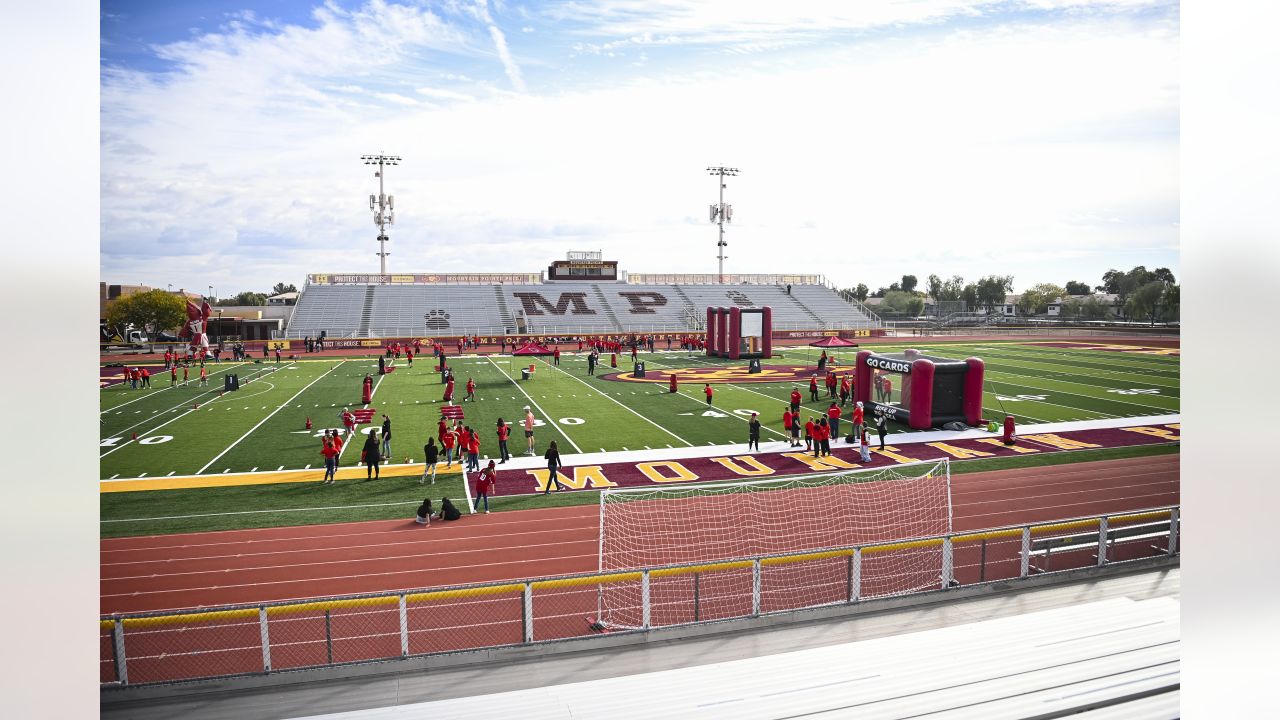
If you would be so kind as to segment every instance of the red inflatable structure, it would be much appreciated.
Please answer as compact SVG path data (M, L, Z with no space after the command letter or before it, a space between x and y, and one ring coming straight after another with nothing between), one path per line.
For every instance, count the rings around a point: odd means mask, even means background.
M745 358L770 358L772 354L772 311L770 306L744 308L735 306L730 308L720 307L707 307L706 354L713 357L723 357L735 360Z
M877 412L887 412L892 420L905 423L914 429L926 429L957 421L974 427L981 423L982 401L985 367L983 360L974 357L958 360L923 355L920 351L908 349L900 353L881 354L868 350L859 351L855 363L855 399L863 403L868 415Z

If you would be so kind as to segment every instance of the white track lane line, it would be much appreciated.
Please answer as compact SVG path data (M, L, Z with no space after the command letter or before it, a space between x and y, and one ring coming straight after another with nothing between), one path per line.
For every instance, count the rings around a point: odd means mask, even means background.
M252 428L216 456L203 467L194 474L198 475L201 474L223 456L256 430L259 427L282 409L286 407L312 385L330 374L336 369L344 364L347 360L343 360L309 383L270 413L260 421Z

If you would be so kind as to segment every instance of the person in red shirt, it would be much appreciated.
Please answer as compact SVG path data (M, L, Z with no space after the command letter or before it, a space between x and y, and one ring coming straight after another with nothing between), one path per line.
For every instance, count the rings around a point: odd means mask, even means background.
M676 393L678 388L677 374L672 373L669 378L669 393Z
M328 484L334 481L336 470L336 459L339 451L333 444L327 430L323 440L321 453L324 458L325 467L324 478L321 484Z
M839 439L839 428L841 417L841 411L834 400L833 400L826 412L831 433L835 438Z
M856 402L852 417L854 428L854 435L857 436L861 435L864 424L864 417L863 402Z
M465 430L465 442L464 447L467 452L467 463L470 469L475 470L479 470L479 452L480 444L478 436L475 431L468 426Z
M882 385L885 399L884 400L885 403L892 403L892 380L887 376L883 378Z
M494 461L490 460L486 468L482 470L477 478L475 487L476 493L475 505L478 511L483 499L484 512L489 515L489 496L494 493L496 486L496 469Z
M453 450L457 440L457 435L450 430L445 432L442 438L442 445L444 449L446 464L446 468L451 467L453 460Z
M453 396L455 385L453 378L450 376L447 382L443 398L443 401L448 404L452 404Z
M560 350L557 344L554 350L553 355L553 364L558 367L560 363Z
M836 397L837 380L835 372L829 372L826 378L826 384L828 392L828 397Z
M816 376L817 375L811 376L809 387L811 402L817 402L819 398L818 395L818 386Z
M466 385L466 396L463 401L469 400L475 402L475 384L473 379L469 378Z
M580 337L577 342L578 346L578 352L581 353L583 349L584 344L582 339Z
M818 423L812 423L812 429L813 437L812 448L815 458L822 456L823 439L826 428L821 419Z
M186 387L189 381L189 365L184 363L183 366L183 386Z
M171 351L167 348L164 353L164 358L165 368L168 369L171 363L172 355Z
M797 389L793 389L790 396L791 413L798 414L801 402L801 392Z
M348 408L344 408L341 414L341 420L345 429L346 429L348 433L354 433L355 429L355 418Z
M177 368L176 364L174 365L170 365L169 368L171 375L171 387L177 384Z
M850 397L851 386L847 375L841 378L839 389L840 407L844 407Z
M150 374L148 369L142 368L140 372L141 374L141 386L145 388L150 388L150 380L149 382Z
M637 351L638 353L637 345L633 344L631 347L631 355L634 363L638 358Z
M200 371L200 386L208 386L208 378L207 369L201 364Z
M704 393L706 397L706 402L708 407L712 407L713 394L713 390L708 382L704 388Z
M804 434L805 446L805 450L808 451L812 449L813 445L813 435L815 428L815 424L811 418L804 424L805 436Z
M796 440L797 434L795 418L791 410L790 406L786 406L782 418L784 430L787 435L790 439L789 444L790 447L795 447L797 443Z
M507 442L510 434L510 428L501 417L497 419L497 432L498 442L501 460L500 462L504 464L510 459Z
M407 366L411 368L413 363L414 351L406 348L405 354L407 362Z
M437 439L443 444L444 437L448 429L447 422L442 416L438 423L437 434Z

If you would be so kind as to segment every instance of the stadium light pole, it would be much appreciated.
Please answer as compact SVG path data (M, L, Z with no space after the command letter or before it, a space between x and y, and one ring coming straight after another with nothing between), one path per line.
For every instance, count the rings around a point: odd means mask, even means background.
M380 153L376 155L362 155L361 159L365 165L378 165L378 171L374 174L379 180L379 193L369 197L370 210L374 213L374 223L379 227L379 233L377 239L381 247L377 254L380 258L380 267L381 283L388 282L387 274L386 259L389 254L385 248L385 244L389 239L385 231L386 226L394 225L394 197L386 195L384 191L384 176L386 166L398 165L402 159L398 156L385 155Z
M719 264L718 277L719 284L724 284L724 262L725 258L724 249L727 245L724 239L724 222L731 222L732 216L732 206L724 203L725 176L737 176L739 170L735 168L717 166L706 168L710 175L718 176L719 192L719 205L710 205L710 221L718 224L719 231L718 248L718 260Z

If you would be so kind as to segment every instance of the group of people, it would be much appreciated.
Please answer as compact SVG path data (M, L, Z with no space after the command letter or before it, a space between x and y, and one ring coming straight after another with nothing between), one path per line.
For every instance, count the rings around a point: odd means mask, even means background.
M304 340L304 344L306 352L309 353L321 352L323 350L326 338L326 333L322 331L322 334L318 337L305 336Z
M151 371L146 367L124 367L122 377L132 390L151 389ZM191 375L192 363L178 361L166 363L166 368L170 371L171 387L187 387L192 380ZM203 362L198 364L198 386L208 386L208 371ZM179 371L181 371L181 380L179 380Z

